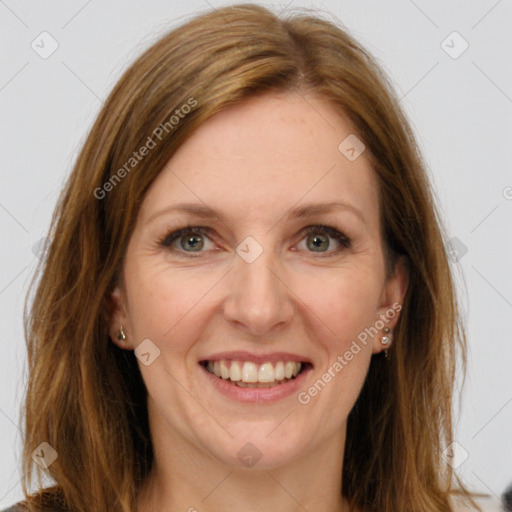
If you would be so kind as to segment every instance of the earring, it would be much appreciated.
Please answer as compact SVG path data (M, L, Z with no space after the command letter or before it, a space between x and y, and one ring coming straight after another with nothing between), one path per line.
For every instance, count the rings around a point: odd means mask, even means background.
M388 334L389 334L391 330L389 327L386 327L383 329L386 334L386 335L381 338L381 342L383 345L387 345L388 344L390 340L390 336L387 335Z
M387 345L389 344L391 340L391 336L390 334L391 330L389 327L385 327L383 330L386 334L385 336L381 337L381 342L383 345ZM388 351L387 347L384 351L386 359L390 360L389 359Z
M122 326L121 324L120 328L119 333L117 337L118 340L120 341L124 341L126 340L126 336Z

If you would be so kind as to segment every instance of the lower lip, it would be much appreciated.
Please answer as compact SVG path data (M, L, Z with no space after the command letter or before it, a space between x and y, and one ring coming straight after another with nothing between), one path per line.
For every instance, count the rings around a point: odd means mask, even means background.
M241 387L227 380L218 377L211 373L201 364L198 364L214 387L222 394L234 400L247 403L274 402L297 393L299 389L303 384L309 372L312 368L310 366L300 373L297 377L286 382L269 388L253 388Z

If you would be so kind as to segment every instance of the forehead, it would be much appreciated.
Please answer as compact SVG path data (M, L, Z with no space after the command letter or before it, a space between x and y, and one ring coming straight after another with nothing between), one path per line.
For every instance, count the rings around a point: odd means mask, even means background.
M315 96L304 96L294 93L282 93L256 97L217 113L200 126L172 157L147 192L140 214L146 218L159 208L168 206L175 202L195 202L232 215L238 219L272 217L302 203L321 203L343 201L352 204L362 211L369 224L378 225L378 195L376 179L364 152L352 162L339 149L340 143L355 132L349 120L342 116L326 101Z

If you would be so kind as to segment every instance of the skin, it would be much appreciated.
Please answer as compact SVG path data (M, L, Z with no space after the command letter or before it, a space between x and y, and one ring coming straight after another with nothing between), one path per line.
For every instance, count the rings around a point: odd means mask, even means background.
M112 294L113 311L110 336L123 349L133 350L145 339L149 339L160 349L160 356L147 366L138 361L148 392L148 410L156 464L140 495L139 511L174 510L209 512L228 508L248 511L344 511L349 509L341 496L341 476L347 417L360 392L373 354L386 348L380 341L383 331L369 340L346 366L306 406L298 402L296 393L274 403L241 404L216 392L197 362L220 351L243 350L258 353L277 351L293 352L310 358L314 366L301 390L306 390L344 353L363 330L375 324L381 314L402 302L409 282L405 267L400 261L393 276L386 281L379 218L377 179L364 154L351 163L337 147L355 129L320 97L285 93L261 96L220 112L208 120L176 152L149 189L142 204L123 264L123 278ZM347 210L338 210L304 219L286 219L288 211L298 205L341 200L350 203L360 211L365 221ZM187 224L212 228L213 234L199 238L205 243L198 253L187 242L189 235L174 242L175 252L158 244L160 239ZM226 220L201 219L182 213L157 213L179 202L192 202L221 211ZM321 232L323 253L302 229L321 224L336 228L352 240L351 248L344 247L327 233ZM261 245L263 253L250 264L237 254L236 247L249 235ZM249 441L263 454L258 463L249 469L237 457L238 451ZM126 333L126 341L116 340L121 323ZM385 324L393 330L398 320L398 313Z

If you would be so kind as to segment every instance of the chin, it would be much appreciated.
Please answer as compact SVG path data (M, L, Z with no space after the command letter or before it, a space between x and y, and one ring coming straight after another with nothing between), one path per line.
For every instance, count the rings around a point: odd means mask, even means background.
M260 425L255 427L252 431L247 431L247 423L241 426L239 434L230 429L233 438L225 439L225 443L218 443L208 448L213 457L227 465L238 469L271 470L291 463L302 454L302 450L299 441L296 437L285 431L279 434L276 429L273 433L269 434L281 420L272 422L270 429L268 424L264 427Z

